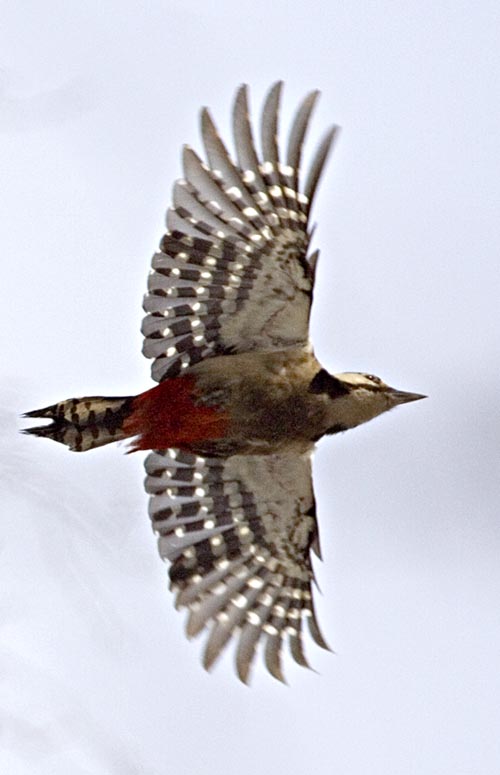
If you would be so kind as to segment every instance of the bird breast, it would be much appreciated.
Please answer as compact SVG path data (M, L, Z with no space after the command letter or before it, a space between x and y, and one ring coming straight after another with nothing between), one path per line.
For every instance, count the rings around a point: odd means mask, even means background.
M202 405L216 407L228 417L226 443L231 442L231 452L259 454L280 452L284 449L307 451L315 440L324 432L327 426L326 410L324 397L315 395L308 390L312 377L320 367L313 355L303 350L298 350L267 353L249 353L213 358L199 364L188 372L195 377L197 400Z

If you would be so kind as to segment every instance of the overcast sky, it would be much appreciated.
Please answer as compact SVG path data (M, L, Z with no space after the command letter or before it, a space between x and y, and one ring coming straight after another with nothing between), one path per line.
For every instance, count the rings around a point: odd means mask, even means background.
M0 451L1 493L0 770L11 775L246 775L271 772L293 775L497 775L500 761L500 411L499 407L500 319L499 7L497 2L192 2L2 2L0 32L1 314ZM141 305L151 255L161 236L172 184L180 172L180 147L185 141L199 148L198 110L207 103L226 137L234 90L247 81L257 111L270 84L279 77L286 81L283 130L299 99L313 87L322 91L311 140L333 122L344 128L317 196L315 245L322 249L313 317L316 355L331 371L373 371L398 388L429 394L429 400L403 407L347 434L322 442L315 458L315 478L324 562L316 565L322 593L317 604L321 625L336 654L326 654L308 643L308 656L320 675L286 664L290 687L281 686L257 663L250 691L236 681L230 652L209 676L199 664L200 643L184 640L183 615L175 612L148 518L141 457L113 447L75 456L61 446L18 434L19 413L80 394L127 395L150 387L149 364L140 354Z

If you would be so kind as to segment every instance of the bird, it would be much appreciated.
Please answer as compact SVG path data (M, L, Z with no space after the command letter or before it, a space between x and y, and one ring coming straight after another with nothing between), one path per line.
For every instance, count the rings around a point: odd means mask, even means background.
M425 398L422 394L394 389L373 374L353 372L330 374L316 358L309 336L309 320L319 251L310 249L313 232L310 217L315 192L339 128L334 124L319 142L305 179L301 165L305 138L320 91L311 91L300 103L292 120L285 153L278 140L283 81L278 81L269 89L262 108L258 151L250 116L248 86L238 88L231 115L235 153L229 153L207 108L201 109L201 135L205 153L204 161L189 145L182 148L183 178L174 182L172 206L167 210L166 231L152 260L144 303L143 354L152 361L151 374L157 385L136 396L71 398L23 415L51 422L24 430L28 434L51 439L79 453L128 438L131 451L149 451L145 463L149 511L161 558L170 563L169 574L176 607L187 609L186 635L207 634L202 661L209 670L230 642L234 643L236 674L247 684L258 649L270 675L284 682L283 650L300 665L309 667L304 644L305 629L318 646L329 649L318 623L313 597L314 571L311 553L321 556L310 459L321 437L345 432L399 405Z

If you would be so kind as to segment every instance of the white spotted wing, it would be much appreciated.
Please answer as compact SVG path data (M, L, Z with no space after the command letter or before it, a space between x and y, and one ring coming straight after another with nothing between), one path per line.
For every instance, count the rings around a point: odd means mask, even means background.
M293 454L207 458L173 450L150 453L146 462L146 489L151 496L150 514L162 557L171 562L170 575L173 589L177 591L177 606L188 608L187 634L192 637L207 627L209 631L204 653L204 665L209 669L232 637L236 640L236 667L240 679L246 682L257 646L261 642L266 666L273 676L283 681L281 654L283 641L288 641L292 655L299 664L307 666L302 640L304 620L313 638L320 646L327 648L316 622L311 591L313 576L310 553L319 547L312 485L310 456Z
M243 86L237 93L233 113L233 129L236 159L232 159L219 135L208 111L202 110L201 129L207 159L203 162L191 148L185 147L183 155L184 178L174 183L173 204L167 215L167 231L153 260L144 307L147 314L143 322L144 354L153 359L152 376L157 381L177 375L184 369L204 358L227 353L300 347L307 344L309 316L317 253L308 256L310 210L317 184L335 133L335 126L327 133L317 150L304 184L300 175L303 142L318 92L310 93L299 106L290 132L285 161L280 160L278 145L278 118L282 83L277 83L271 88L264 105L261 124L261 158L256 150L249 120L247 87Z

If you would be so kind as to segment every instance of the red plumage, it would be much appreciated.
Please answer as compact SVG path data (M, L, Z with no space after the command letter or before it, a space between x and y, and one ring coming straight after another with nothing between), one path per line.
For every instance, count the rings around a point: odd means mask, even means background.
M126 436L137 436L130 451L172 448L189 449L193 443L224 437L228 426L228 416L220 408L201 404L195 388L195 378L186 376L168 379L151 389L135 397L132 402L132 411L123 424L123 430Z

